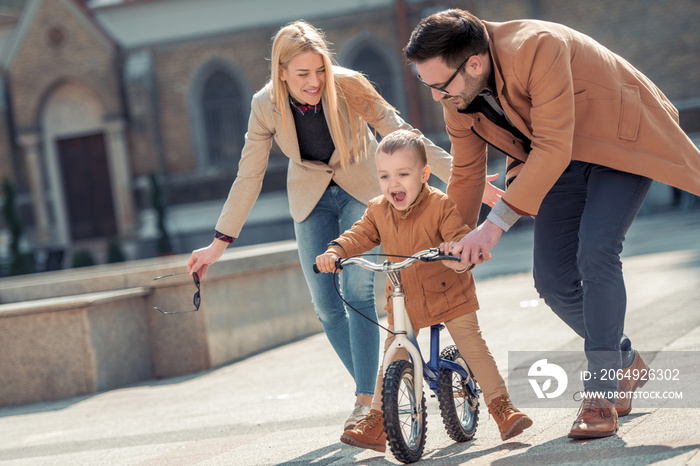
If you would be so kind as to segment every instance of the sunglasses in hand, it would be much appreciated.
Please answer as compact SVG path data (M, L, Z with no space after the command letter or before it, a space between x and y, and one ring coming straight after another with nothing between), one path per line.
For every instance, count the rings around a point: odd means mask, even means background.
M195 285L197 289L194 294L193 299L194 310L176 311L165 311L159 308L154 306L154 309L161 313L165 315L169 315L187 313L194 312L198 311L201 303L201 292L200 281L197 272L191 274ZM176 273L174 274L169 274L157 277L153 279L153 281L158 280L165 278L184 274L182 273Z

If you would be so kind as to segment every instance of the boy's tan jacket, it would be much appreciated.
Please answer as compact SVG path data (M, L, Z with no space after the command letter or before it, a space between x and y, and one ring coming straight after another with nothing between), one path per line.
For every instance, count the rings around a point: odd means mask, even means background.
M405 211L398 211L382 196L372 199L363 217L331 244L328 250L343 258L366 252L381 243L386 254L409 256L422 250L438 246L444 241L457 241L471 230L462 223L454 202L442 192L425 184L416 201ZM478 309L474 280L471 272L457 273L440 262L420 262L400 271L404 290L406 308L413 328L417 329L444 322ZM388 278L385 290L389 323L393 325L393 306L389 297L394 290ZM400 258L388 258L393 261L400 261Z
M315 207L332 179L352 196L365 204L380 193L374 159L377 143L373 133L367 125L362 125L368 133L368 142L364 148L351 147L352 152L361 159L346 169L341 169L339 153L335 150L328 164L316 161L302 160L291 108L287 105L281 110L286 112L286 126L283 125L282 115L272 101L271 82L264 87L253 96L247 132L237 175L216 225L216 230L232 237L238 237L243 225L261 190L263 178L265 174L273 139L289 160L287 179L287 187L291 216L297 222L303 221ZM375 105L377 113L377 131L382 137L398 129L410 130L417 134L422 134L402 120L392 109L381 105ZM426 146L429 162L435 174L444 181L450 180L451 156L421 135ZM352 72L334 66L336 79L352 79ZM340 102L342 114L347 122L348 115L344 102ZM371 122L371 109L368 102L366 119ZM325 98L322 107L329 108Z
M458 113L451 102L443 101L446 125L451 141L454 167L448 193L456 202L466 221L475 221L480 205L473 193L482 189L486 165L486 140L509 155L507 181L511 181L503 199L516 208L529 214L536 214L543 198L572 159L597 164L648 177L700 196L700 152L678 125L678 112L658 88L628 62L585 35L558 24L532 20L520 20L502 23L484 22L490 38L490 48L499 100L508 118L532 143L532 151L527 156L520 141L479 114L467 115Z

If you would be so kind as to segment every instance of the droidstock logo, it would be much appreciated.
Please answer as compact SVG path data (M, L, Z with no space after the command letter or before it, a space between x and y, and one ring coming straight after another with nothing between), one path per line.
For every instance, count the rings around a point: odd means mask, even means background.
M555 398L561 395L567 389L568 379L566 373L559 365L547 362L547 359L541 359L532 364L528 372L529 381L535 393L538 398ZM550 390L552 387L552 380L556 380L557 385L554 390ZM537 381L546 377L540 385Z

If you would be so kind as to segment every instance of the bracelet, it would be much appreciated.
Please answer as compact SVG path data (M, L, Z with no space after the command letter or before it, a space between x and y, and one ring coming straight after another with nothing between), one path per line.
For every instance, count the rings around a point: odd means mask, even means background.
M455 270L456 273L460 274L468 271L471 270L475 267L475 264L471 264L469 265L463 269L459 270Z
M215 231L215 238L230 244L234 242L235 238L224 234L216 230Z

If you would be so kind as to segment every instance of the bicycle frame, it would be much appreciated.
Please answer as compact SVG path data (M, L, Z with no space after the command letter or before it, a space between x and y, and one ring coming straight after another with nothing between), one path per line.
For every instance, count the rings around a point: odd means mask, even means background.
M431 343L430 352L430 358L427 363L423 362L424 368L424 377L429 383L430 388L434 391L437 391L439 378L439 368L445 368L458 373L461 377L465 378L469 377L469 381L468 385L472 393L476 396L476 389L472 378L462 366L452 361L439 358L440 345L439 344L440 339L439 334L444 325L439 324L431 326L431 334L430 339Z

